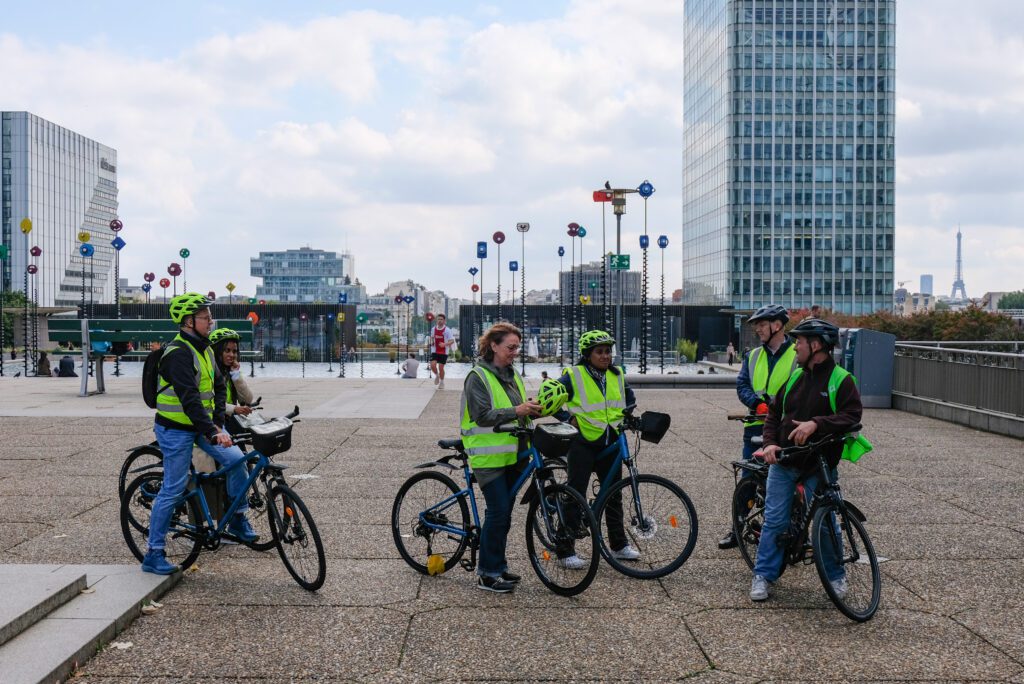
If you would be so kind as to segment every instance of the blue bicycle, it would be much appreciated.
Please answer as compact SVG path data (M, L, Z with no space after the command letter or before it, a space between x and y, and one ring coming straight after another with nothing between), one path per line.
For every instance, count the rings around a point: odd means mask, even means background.
M634 578L651 579L663 577L677 570L692 554L698 535L698 520L695 508L685 491L672 481L657 475L639 474L637 466L641 440L658 444L670 426L670 415L649 411L638 417L628 414L624 417L619 436L598 458L615 458L603 483L593 479L590 503L601 532L601 554L612 567L621 573ZM622 537L640 554L638 558L628 559L611 549L607 540ZM549 463L560 482L558 471L566 467L565 461ZM627 435L630 431L636 436L634 449L630 451ZM623 465L626 470L625 476L614 482Z
M529 504L525 528L527 553L532 567L542 583L555 593L566 596L578 595L592 583L598 569L600 543L597 525L592 511L583 497L567 486L554 481L551 468L541 454L564 455L577 432L574 427L559 423L546 423L531 429L514 424L495 426L495 431L530 437L532 446L518 455L526 464L513 489L513 497L530 480L520 504ZM475 481L461 439L438 441L439 447L456 453L418 465L418 469L443 468L453 472L461 470L465 484L460 488L451 477L433 469L411 476L400 488L393 504L391 522L394 541L402 557L412 568L424 574L439 574L459 565L466 571L475 570L480 540L480 520L473 485ZM573 567L562 560L574 553L586 563L583 567ZM462 559L468 547L471 558Z
M283 474L286 465L274 463L271 457L290 449L292 427L298 411L298 406L291 414L252 426L250 435L237 441L251 444L253 448L244 459L233 465L208 473L198 472L190 464L190 478L185 492L172 514L165 552L169 561L186 568L193 564L203 549L215 550L225 541L257 548L261 540L247 543L227 531L228 524L245 500L252 507L254 500L265 512L272 539L286 568L296 582L306 590L315 591L323 586L326 576L325 552L317 527L305 503L287 484ZM128 485L121 500L120 517L122 532L130 551L141 561L147 545L152 507L163 481L162 462L145 465L131 472L144 471ZM223 495L225 474L232 468L250 468L245 489L233 500Z

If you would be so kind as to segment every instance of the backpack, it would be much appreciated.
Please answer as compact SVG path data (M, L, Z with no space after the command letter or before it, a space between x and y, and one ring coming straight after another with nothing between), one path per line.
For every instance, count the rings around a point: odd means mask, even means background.
M157 398L160 379L159 368L164 352L167 345L163 343L160 347L149 352L145 359L142 375L142 394L146 405L150 408L155 409L157 405Z

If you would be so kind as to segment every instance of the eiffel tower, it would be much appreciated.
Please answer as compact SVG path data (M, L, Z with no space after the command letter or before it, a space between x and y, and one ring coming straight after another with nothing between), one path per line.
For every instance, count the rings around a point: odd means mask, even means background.
M958 225L957 240L957 247L956 268L955 279L952 288L951 299L957 299L957 293L959 292L961 300L968 300L962 275L962 234Z

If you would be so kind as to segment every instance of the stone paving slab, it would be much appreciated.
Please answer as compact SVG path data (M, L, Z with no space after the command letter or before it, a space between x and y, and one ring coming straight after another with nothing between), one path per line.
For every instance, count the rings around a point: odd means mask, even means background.
M320 380L277 386L257 379L270 415L300 403L305 421L296 426L293 450L278 459L294 465L286 474L319 476L293 481L311 509L327 545L328 581L318 594L305 593L288 576L274 550L262 555L237 546L202 555L196 571L167 596L162 613L135 623L121 636L135 645L127 651L107 650L82 668L83 681L290 681L395 681L478 680L669 681L688 676L700 682L886 679L1024 681L1024 660L1016 641L1024 608L1024 519L1018 514L1024 456L1020 441L897 411L873 410L865 413L865 428L877 452L841 468L844 493L867 513L869 532L884 557L882 608L866 626L849 622L827 601L813 566L788 568L768 604L753 606L747 597L751 574L736 551L719 552L715 543L726 525L733 478L729 462L739 455L740 429L724 417L738 407L732 390L639 391L641 408L670 412L674 426L660 445L643 444L640 469L673 478L688 492L698 510L700 535L693 556L679 571L658 581L629 580L603 565L592 587L577 599L556 598L533 575L523 547L523 508L516 507L509 539L509 564L525 578L516 594L498 597L474 589L474 575L457 569L436 578L420 576L404 564L394 546L387 517L394 494L416 464L444 455L435 440L457 435L458 389L432 393L417 417L315 418L308 414L349 382ZM34 561L131 562L117 523L116 476L127 447L151 440L151 416L117 418L97 412L73 418L5 417L0 423L0 511L33 510L33 520L0 522L0 563ZM44 444L47 436L72 437L78 429L83 439L60 439L74 452L49 451L43 460L3 460L4 450L17 456L25 435ZM781 637L794 631L814 634L822 650L818 658ZM240 652L282 648L282 657L249 668ZM417 388L364 381L355 390L388 394ZM52 478L50 497L18 496L17 490ZM111 412L132 403L128 394L113 400ZM483 639L496 634L500 643L487 651ZM73 538L53 538L71 528ZM6 394L0 385L0 416ZM625 663L617 675L612 660ZM199 641L208 627L213 637Z

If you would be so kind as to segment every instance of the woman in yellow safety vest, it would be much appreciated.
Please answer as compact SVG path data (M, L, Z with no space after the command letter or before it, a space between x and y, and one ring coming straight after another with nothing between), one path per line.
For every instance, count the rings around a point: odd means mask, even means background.
M230 418L236 416L249 416L252 412L253 393L248 386L240 369L239 334L230 328L217 328L210 335L209 339L214 352L216 362L226 384L225 425L231 434L237 434L238 422Z
M522 471L525 461L519 463L518 454L527 448L526 440L511 434L493 432L493 426L514 421L526 426L531 424L531 418L540 415L541 405L527 396L522 379L513 366L521 345L522 333L515 325L502 322L494 325L478 339L478 362L465 379L461 403L461 432L463 444L486 503L485 519L481 531L479 562L477 568L479 589L501 593L512 592L521 577L509 571L506 556L506 544L514 501L512 488Z

